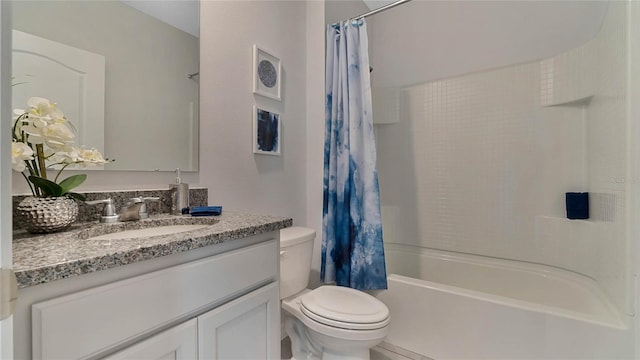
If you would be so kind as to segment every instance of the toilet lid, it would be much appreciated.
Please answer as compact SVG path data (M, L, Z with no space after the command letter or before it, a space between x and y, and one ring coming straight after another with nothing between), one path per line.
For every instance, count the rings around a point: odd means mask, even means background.
M356 329L360 330L377 329L384 327L389 323L389 311L386 305L374 297L361 291L339 286L322 286L304 295L301 299L301 310L305 315L314 320L327 325L347 329Z

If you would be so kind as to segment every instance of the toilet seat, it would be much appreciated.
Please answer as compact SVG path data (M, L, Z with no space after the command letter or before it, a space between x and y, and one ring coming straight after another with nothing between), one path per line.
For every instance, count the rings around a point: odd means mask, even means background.
M300 302L300 309L303 314L309 318L322 324L342 329L361 330L371 330L380 329L388 325L390 320L389 311L384 303L372 296L360 291L348 288L336 286L322 286L302 296Z

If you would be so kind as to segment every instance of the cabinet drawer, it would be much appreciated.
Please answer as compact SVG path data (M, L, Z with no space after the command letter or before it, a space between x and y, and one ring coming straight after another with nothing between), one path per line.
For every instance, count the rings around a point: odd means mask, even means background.
M38 359L77 359L97 354L131 340L140 335L210 306L214 303L229 300L260 284L277 279L278 267L278 241L270 241L256 245L106 285L46 301L32 306L33 339L33 358Z

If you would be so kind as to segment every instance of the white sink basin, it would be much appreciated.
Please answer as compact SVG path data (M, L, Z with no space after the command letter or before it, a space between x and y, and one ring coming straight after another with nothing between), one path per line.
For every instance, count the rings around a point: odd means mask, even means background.
M172 225L170 226L163 226L117 232L111 233L89 238L88 240L119 240L167 235L200 229L211 225Z

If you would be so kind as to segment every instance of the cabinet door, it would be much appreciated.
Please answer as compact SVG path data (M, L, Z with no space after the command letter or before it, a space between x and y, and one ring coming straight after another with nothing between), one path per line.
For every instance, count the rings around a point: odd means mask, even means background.
M261 288L198 317L198 343L200 359L216 359L220 360L237 359L280 359L280 320L279 283L276 282Z
M113 360L129 359L144 360L176 360L180 359L189 360L197 359L197 319L191 320L169 329L150 338L142 341L104 359Z

